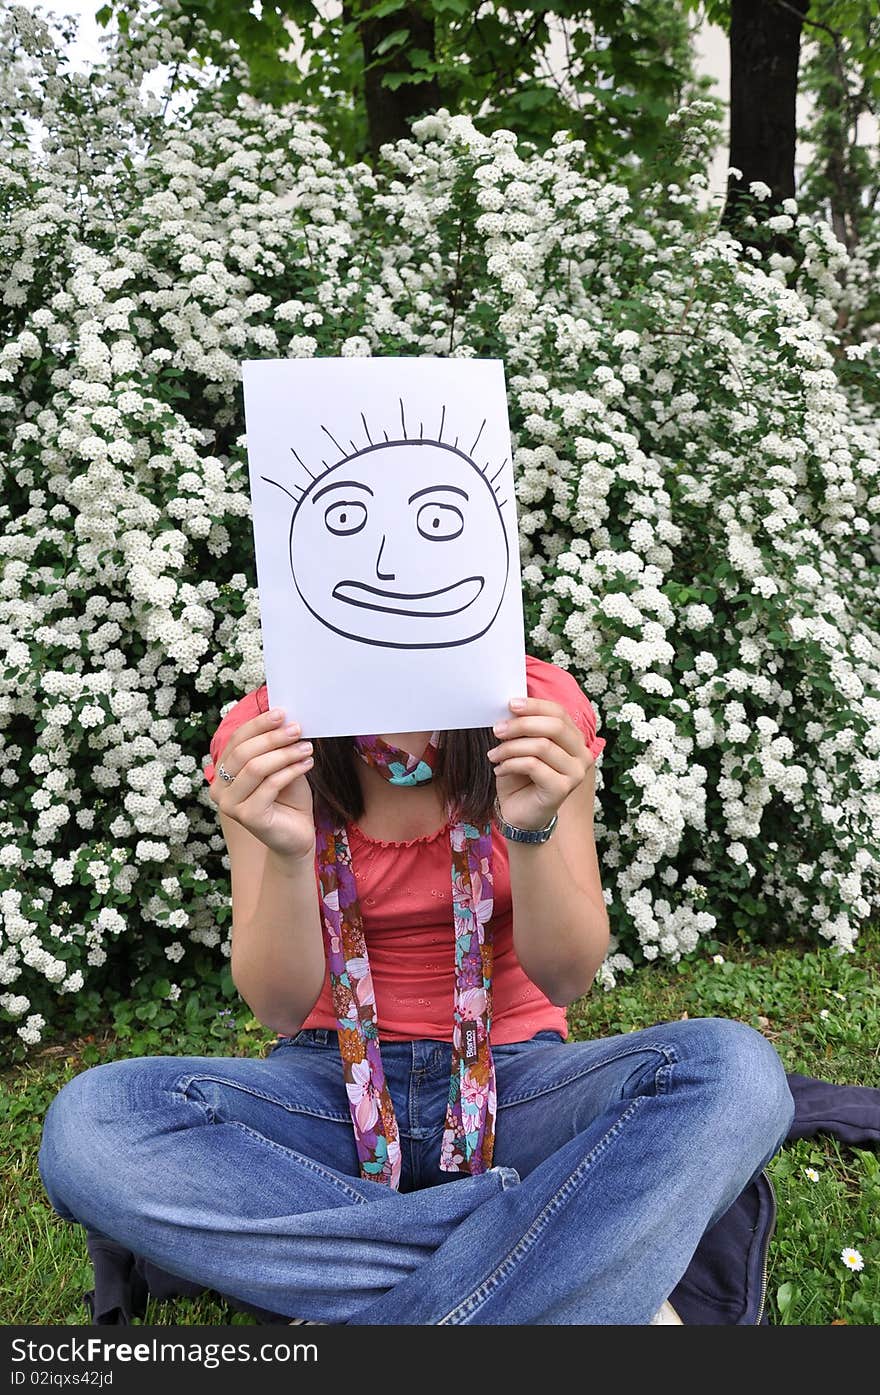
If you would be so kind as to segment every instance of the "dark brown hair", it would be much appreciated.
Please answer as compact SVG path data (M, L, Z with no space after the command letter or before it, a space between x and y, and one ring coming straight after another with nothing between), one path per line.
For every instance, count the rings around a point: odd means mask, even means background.
M440 734L434 779L443 802L451 806L454 816L481 827L491 818L495 797L495 770L485 754L497 742L490 727L447 731ZM345 821L355 821L364 813L363 797L355 763L357 759L353 737L325 737L313 739L314 764L307 777L314 794L326 804L330 811Z

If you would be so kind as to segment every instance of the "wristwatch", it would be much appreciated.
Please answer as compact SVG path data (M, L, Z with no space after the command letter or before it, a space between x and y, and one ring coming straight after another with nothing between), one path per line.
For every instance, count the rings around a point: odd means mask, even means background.
M513 825L504 820L501 814L499 804L495 804L495 822L503 836L510 841L527 844L541 844L546 842L550 837L558 821L558 813L554 815L547 826L538 830L523 829Z

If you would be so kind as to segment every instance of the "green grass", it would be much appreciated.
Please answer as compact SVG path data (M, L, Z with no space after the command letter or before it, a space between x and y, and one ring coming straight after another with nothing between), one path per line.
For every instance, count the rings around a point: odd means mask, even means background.
M591 995L568 1010L572 1036L587 1037L645 1027L662 1020L710 1015L737 1018L760 1030L774 1044L787 1070L836 1082L880 1087L880 936L875 930L859 939L855 955L839 956L828 948L759 950L713 944L673 969L655 964L638 970L609 994ZM780 1209L769 1254L768 1311L770 1323L791 1325L880 1324L880 1157L874 1150L848 1149L827 1135L785 1146L768 1165ZM847 1270L839 1257L844 1246L859 1250L865 1267L858 1273ZM806 1177L807 1167L819 1172L818 1182ZM712 963L714 951L722 952L725 963Z
M838 1082L880 1086L880 933L864 934L854 955L839 957L829 948L757 950L711 943L674 968L656 964L639 969L610 994L597 990L568 1011L572 1036L582 1038L627 1031L678 1018L715 1015L740 1019L762 1031L778 1050L786 1068ZM274 1038L257 1024L239 1001L231 1025L188 1034L179 1028L164 1034L116 1028L43 1047L0 1077L2 1167L0 1323L76 1324L88 1321L81 1294L93 1284L82 1229L57 1217L47 1200L36 1165L43 1116L54 1094L73 1073L99 1061L147 1053L260 1055ZM768 1308L771 1324L880 1324L880 1156L873 1150L847 1149L828 1137L787 1145L768 1166L780 1202L777 1228L770 1249ZM250 1326L254 1320L215 1299L151 1302L145 1322L188 1325L230 1323ZM861 1273L847 1271L839 1257L844 1246L859 1249L865 1261ZM820 1174L815 1182L806 1177L808 1166ZM726 958L721 965L711 961L717 950Z

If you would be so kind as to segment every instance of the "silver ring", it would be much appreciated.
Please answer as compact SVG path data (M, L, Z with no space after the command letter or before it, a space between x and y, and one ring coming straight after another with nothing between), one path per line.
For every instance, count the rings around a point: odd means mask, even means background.
M235 780L236 776L228 773L221 762L218 766L218 773L221 778L229 784Z

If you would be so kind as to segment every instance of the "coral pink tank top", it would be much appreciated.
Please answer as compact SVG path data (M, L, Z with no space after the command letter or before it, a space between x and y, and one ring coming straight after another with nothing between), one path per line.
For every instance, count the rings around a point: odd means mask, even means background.
M347 827L375 990L380 1041L407 1041L424 1038L443 1041L452 1040L454 977L454 939L451 898L449 833L447 824L428 835L399 843L369 838L353 823ZM490 1039L495 1045L525 1040L546 1029L568 1036L565 1010L552 1004L523 971L514 950L511 890L506 840L493 825L494 929L493 1016ZM605 739L597 736L595 711L572 675L554 665L527 655L527 695L557 702L569 712L595 756L605 747ZM211 763L204 770L210 783L229 737L237 725L269 708L265 684L239 700L220 722L210 744ZM328 972L319 998L303 1026L336 1029Z

